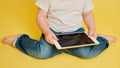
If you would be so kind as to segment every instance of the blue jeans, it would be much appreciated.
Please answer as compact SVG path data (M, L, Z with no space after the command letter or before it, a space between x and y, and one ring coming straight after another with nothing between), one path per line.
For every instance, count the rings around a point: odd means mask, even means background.
M17 40L15 44L16 48L17 48L23 52L24 53L28 55L36 58L40 58L44 59L52 57L63 52L64 51L69 54L82 58L91 58L97 56L101 53L107 48L108 48L109 42L108 44L108 40L107 40L103 37L98 36L97 39L100 43L99 45L95 46L91 46L76 48L64 50L57 50L55 46L51 45L45 41L45 39L43 33L40 39L40 41L35 40L30 38L28 35L24 34L20 36ZM65 33L70 34L77 32L84 32L84 30L85 29L81 28L77 30L72 32L56 32L52 30L56 35L63 34L67 34Z

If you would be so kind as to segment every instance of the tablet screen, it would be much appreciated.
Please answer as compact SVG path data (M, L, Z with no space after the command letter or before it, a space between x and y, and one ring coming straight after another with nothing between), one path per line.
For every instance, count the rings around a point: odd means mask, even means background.
M85 34L87 33L76 33L74 34L69 34L61 35L57 35L58 39L59 39L58 42L59 43L61 47L66 47L78 45L90 44L94 44L95 42L90 38Z

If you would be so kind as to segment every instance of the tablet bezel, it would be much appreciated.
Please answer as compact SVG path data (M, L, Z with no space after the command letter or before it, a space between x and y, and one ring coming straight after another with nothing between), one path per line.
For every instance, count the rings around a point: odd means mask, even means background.
M61 46L58 41L54 40L53 39L54 45L55 45L57 49L61 50L62 49L75 48L79 47L92 46L100 44L99 43L95 38L91 37L89 38L94 42L96 43L87 44L77 45L65 47L61 47ZM82 33L86 33L84 34L89 35L85 32L81 32ZM75 33L74 32L74 34L75 34Z

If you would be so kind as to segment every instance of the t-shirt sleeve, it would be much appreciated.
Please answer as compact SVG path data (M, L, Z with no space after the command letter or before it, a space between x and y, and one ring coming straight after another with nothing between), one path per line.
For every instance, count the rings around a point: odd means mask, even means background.
M84 4L83 11L84 12L88 12L94 9L94 6L91 0L86 0Z
M48 12L51 2L51 0L37 0L35 4L36 5L41 9L46 12Z

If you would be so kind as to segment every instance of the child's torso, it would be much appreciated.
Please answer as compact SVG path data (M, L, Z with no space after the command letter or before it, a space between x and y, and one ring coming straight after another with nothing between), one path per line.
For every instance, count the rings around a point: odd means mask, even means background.
M68 31L72 31L82 26L81 20L82 18L82 14L84 3L85 0L52 0L48 13L48 22L50 23L48 23L50 27L57 30L58 31L66 31L64 32Z

